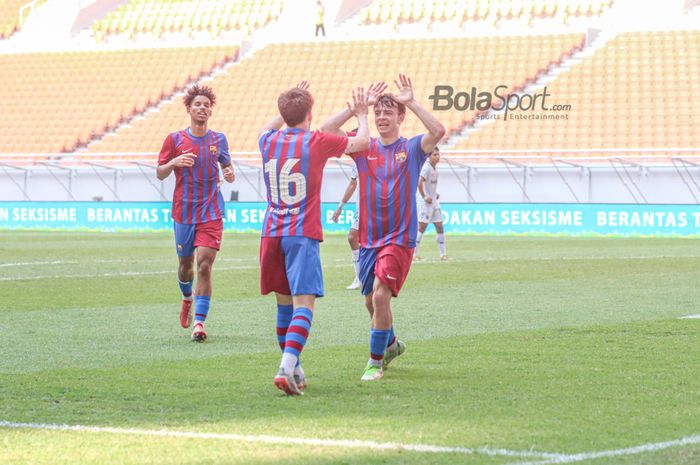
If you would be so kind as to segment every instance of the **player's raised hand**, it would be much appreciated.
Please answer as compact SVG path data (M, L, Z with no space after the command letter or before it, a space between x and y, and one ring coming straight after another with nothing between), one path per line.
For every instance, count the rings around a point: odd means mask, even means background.
M352 90L352 97L353 101L352 104L348 103L348 107L355 116L366 115L368 114L368 93L362 86Z
M377 83L371 83L368 89L368 105L373 106L377 103L379 98L386 90L388 86L384 81Z
M196 155L190 152L186 152L175 158L174 158L172 162L174 167L185 168L192 167L194 164L197 157Z
M308 90L310 84L309 81L303 80L298 83L297 83L296 87L303 90Z
M229 183L233 183L235 180L235 175L233 169L233 168L230 164L222 169L223 176L225 181Z
M399 91L399 95L391 94L390 93L390 97L398 103L407 104L414 100L414 97L411 79L405 75L399 73L399 81L393 80Z

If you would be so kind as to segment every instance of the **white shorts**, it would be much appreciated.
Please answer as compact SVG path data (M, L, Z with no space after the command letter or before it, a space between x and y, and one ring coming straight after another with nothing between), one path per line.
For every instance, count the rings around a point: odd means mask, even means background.
M353 229L359 231L359 215L355 215L353 222L350 228L351 229Z
M422 223L428 224L433 223L438 223L443 221L442 213L439 204L436 205L424 203L420 205L419 212L418 221Z

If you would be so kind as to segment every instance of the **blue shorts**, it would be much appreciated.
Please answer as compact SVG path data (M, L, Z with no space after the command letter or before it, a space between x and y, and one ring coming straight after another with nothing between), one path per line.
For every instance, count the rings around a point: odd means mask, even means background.
M285 295L314 295L321 298L324 294L324 288L320 255L320 241L300 236L291 236L287 237L261 237L260 259L261 279L261 293L265 295L271 292L275 292Z
M360 248L359 257L359 278L362 284L361 293L366 296L373 292L375 277L390 289L393 297L397 297L407 277L412 262L413 254L415 249L391 243L377 248Z
M189 257L194 254L195 246L194 247L195 230L196 224L183 224L174 222L174 228L176 247L177 255L180 257Z
M183 224L174 222L174 227L176 246L176 250L179 257L190 257L194 254L194 250L200 246L211 248L216 250L220 250L223 228L223 221L220 219L194 224Z

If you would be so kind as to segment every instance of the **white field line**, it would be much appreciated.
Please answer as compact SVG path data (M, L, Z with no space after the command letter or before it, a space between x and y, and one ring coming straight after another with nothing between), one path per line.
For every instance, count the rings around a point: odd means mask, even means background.
M397 450L426 453L480 454L491 456L498 456L547 459L551 460L567 457L560 454L542 452L499 449L485 447L479 448L453 447L418 444L384 443L366 440L344 440L313 438L301 438L264 435L250 435L226 433L211 433L165 430L154 430L77 425L22 423L0 421L0 428L45 430L96 433L104 433L139 436L149 436L228 440L253 443L284 444L345 448L356 448L378 450Z
M171 269L167 270L141 271L131 271L107 273L75 274L46 275L42 276L10 277L0 277L0 281L28 281L33 280L56 279L67 278L65 279L78 278L84 279L91 278L114 277L145 276L147 275L170 274L177 274L177 266L173 266ZM214 266L215 271L259 269L259 266L242 266L220 267Z
M574 260L644 260L674 258L700 258L700 257L658 255L654 256L608 257L506 257L459 259L450 259L447 263L458 263L469 262L473 263L488 262L506 262L519 260L530 261L551 261ZM172 269L148 271L133 271L85 274L65 274L34 276L12 276L0 277L0 282L7 281L24 281L50 279L73 278L88 279L86 278L118 277L139 276L165 274L176 272L176 266ZM258 269L260 266L241 266L219 267L215 265L213 271L225 271ZM334 268L348 267L352 266L350 259L334 260L343 263L330 266ZM412 263L419 266L438 263L438 259L432 260L428 259ZM258 260L256 256L249 259L225 259L220 261L249 261ZM125 260L124 263L139 263L140 261L131 261ZM74 263L92 263L88 261ZM40 262L33 262L34 265Z
M637 446L620 449L592 452L574 454L566 455L561 453L559 457L555 457L543 461L527 462L519 462L508 465L538 465L565 464L597 459L604 458L635 455L650 452L654 452L676 447L680 447L689 445L700 444L700 435L693 435L674 440L655 443L649 443Z
M700 314L696 314L694 315L688 315L680 317L678 318L681 319L700 319Z
M44 266L49 265L72 264L76 264L80 262L76 261L69 261L58 260L54 261L44 261L26 262L4 263L0 263L0 267L28 266L39 266L37 265Z

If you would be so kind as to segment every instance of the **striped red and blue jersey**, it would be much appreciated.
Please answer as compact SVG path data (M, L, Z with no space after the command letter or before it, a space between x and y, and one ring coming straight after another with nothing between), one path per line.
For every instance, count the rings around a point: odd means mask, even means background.
M171 133L166 137L159 155L158 164L162 165L182 154L189 152L197 156L192 167L174 168L176 182L173 197L171 215L174 221L183 224L194 224L217 220L223 216L225 204L218 186L219 176L219 164L228 165L231 161L227 140L224 134L210 130L202 137L193 136L189 129Z
M359 221L360 245L365 248L375 248L390 244L413 248L416 244L417 223L416 193L421 169L428 156L421 148L422 134L409 139L402 137L393 143L385 146L376 138L370 138L370 147L365 151L349 154L355 161L358 172L360 192L359 208L360 214Z
M341 156L347 146L348 138L320 131L306 131L295 128L290 128L280 131L272 130L262 133L259 140L259 146L262 158L268 205L263 222L262 237L300 236L323 241L321 224L320 195L324 166L329 158Z

